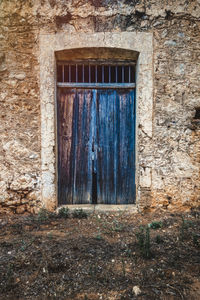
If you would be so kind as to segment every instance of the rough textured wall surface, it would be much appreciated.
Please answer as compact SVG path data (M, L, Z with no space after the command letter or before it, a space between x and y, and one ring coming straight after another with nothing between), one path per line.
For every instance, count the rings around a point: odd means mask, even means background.
M138 145L140 154L139 171L142 175L139 191L141 207L158 207L173 208L198 206L200 194L200 180L199 176L200 156L200 120L195 115L197 110L200 106L200 53L199 49L200 37L200 1L168 0L160 1L130 0L91 0L87 1L75 0L1 0L0 5L0 150L0 207L1 211L11 210L15 212L33 211L42 205L40 197L41 184L40 139L40 127L39 64L38 56L39 48L39 32L43 31L47 33L64 30L70 33L80 32L136 31L153 32L154 40L154 95L153 136L149 144L146 148L146 134L139 124L139 135L142 142Z

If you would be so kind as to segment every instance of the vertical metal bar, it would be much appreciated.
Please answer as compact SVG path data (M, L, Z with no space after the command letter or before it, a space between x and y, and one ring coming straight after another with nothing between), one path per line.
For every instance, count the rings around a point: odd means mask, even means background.
M104 83L104 64L102 67L102 83Z
M115 73L116 77L116 84L118 81L118 67L117 66L115 67L116 75Z
M122 83L124 83L124 66L122 66Z
M71 82L71 65L69 65L69 82Z
M91 67L89 63L89 83L91 83Z
M84 84L84 72L85 68L84 67L84 63L82 66L82 81Z
M62 65L62 82L64 82L64 65Z
M129 65L129 84L131 81L131 67Z
M135 82L134 78L135 74L135 67L133 66L131 66L131 82Z
M78 67L76 63L75 67L76 65L76 84L78 81Z
M95 65L95 82L97 83L98 82L98 78L96 77L98 77L97 72L97 65Z
M111 66L109 66L109 84L111 81Z

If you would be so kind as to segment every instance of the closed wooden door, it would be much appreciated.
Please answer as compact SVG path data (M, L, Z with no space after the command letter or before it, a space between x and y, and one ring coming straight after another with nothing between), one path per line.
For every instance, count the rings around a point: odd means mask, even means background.
M58 198L59 204L84 204L88 203L115 204L130 204L135 202L135 114L134 89L71 89L59 87L58 89L57 110L58 114Z

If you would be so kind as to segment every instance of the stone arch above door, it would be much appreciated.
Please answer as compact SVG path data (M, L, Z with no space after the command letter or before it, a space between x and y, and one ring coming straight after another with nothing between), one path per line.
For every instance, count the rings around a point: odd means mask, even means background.
M77 60L86 60L93 59L102 60L100 59L107 60L124 60L137 61L139 53L138 51L131 50L127 49L112 47L113 48L107 47L85 47L81 48L77 48L60 50L55 52L55 56L57 60L65 61L66 60L70 61Z
M56 175L56 128L55 123L56 114L55 110L56 88L56 59L77 58L83 58L93 55L93 59L102 55L104 59L109 58L114 54L116 59L124 59L137 60L136 77L136 90L137 114L136 137L136 199L137 205L140 205L140 185L149 189L151 188L151 171L148 180L145 175L140 175L139 165L140 159L140 154L137 150L140 138L137 133L137 128L140 127L145 133L150 145L152 136L152 120L153 98L153 52L152 33L146 33L125 32L117 33L99 33L89 34L85 33L75 34L70 34L66 32L47 34L41 31L40 36L40 50L39 54L40 66L40 88L41 110L41 181L42 186L41 193L42 204L48 209L53 209L57 206Z

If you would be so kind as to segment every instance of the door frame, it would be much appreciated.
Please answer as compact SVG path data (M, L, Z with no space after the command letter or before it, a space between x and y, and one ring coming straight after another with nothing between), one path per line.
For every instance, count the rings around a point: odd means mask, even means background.
M151 191L151 166L142 156L138 150L138 146L142 141L139 134L141 128L146 137L146 144L150 147L152 140L152 134L153 98L153 33L122 32L94 33L82 33L72 34L65 31L54 33L49 33L42 31L40 33L40 47L39 51L40 71L40 89L41 111L41 201L43 206L50 210L54 209L58 206L57 197L57 164L56 159L57 153L56 144L57 146L56 129L56 82L55 78L56 70L56 54L60 51L89 48L100 48L119 49L123 51L131 51L139 54L137 62L136 73L136 166L136 205L132 205L139 208L143 206L142 191L144 189ZM141 172L144 168L147 172Z

